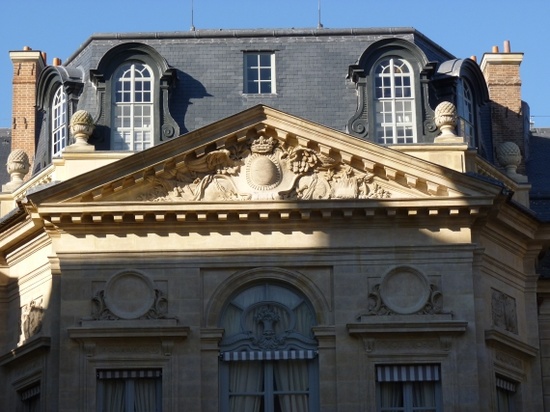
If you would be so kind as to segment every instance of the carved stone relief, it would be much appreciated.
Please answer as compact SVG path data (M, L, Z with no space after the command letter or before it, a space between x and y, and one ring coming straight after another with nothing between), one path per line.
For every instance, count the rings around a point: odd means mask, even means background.
M493 326L500 328L518 335L517 315L516 308L516 302L514 298L494 289L492 291L492 304L491 302L492 312Z
M359 316L368 315L400 315L423 314L438 314L442 313L442 294L434 284L430 284L427 278L421 273L411 268L401 267L393 270L386 274L381 283L374 285L368 296L368 313Z
M22 343L40 331L42 327L42 323L44 315L44 309L42 305L42 298L38 298L31 301L27 304L22 306L21 309L20 337L22 341L19 343Z
M99 290L92 299L93 308L92 311L92 320L141 319L162 319L169 318L168 311L168 302L163 292L156 288L151 280L146 276L138 272L132 271L115 274L107 283L104 289Z
M153 188L138 195L139 201L209 201L244 200L348 199L391 198L390 192L373 181L374 174L361 172L316 150L307 147L285 145L275 138L260 132L247 139L207 153L203 156L187 159L181 167L166 172L164 176L151 176L146 178Z

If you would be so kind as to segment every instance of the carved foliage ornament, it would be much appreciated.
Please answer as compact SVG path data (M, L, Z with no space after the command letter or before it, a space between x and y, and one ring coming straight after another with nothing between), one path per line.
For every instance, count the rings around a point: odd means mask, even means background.
M21 308L21 322L20 327L21 331L21 335L24 340L27 340L31 337L39 332L42 328L42 323L44 315L45 310L42 306L42 298L31 301L25 305Z
M368 312L358 317L366 315L409 315L413 314L426 315L442 314L442 294L434 284L430 284L427 278L422 274L410 268L397 268L385 275L381 283L374 286L368 296Z
M188 159L182 168L170 171L164 177L152 176L147 179L153 185L152 189L139 195L137 200L146 201L200 201L285 200L390 198L390 193L373 182L373 174L360 172L341 162L310 148L299 146L284 146L275 138L260 132L252 137L222 149L212 151L200 157Z
M493 289L492 292L492 317L494 326L516 334L518 334L517 316L516 309L516 302L514 298L500 291Z
M144 319L162 319L169 318L168 311L168 302L163 292L156 288L151 280L146 276L137 272L125 272L114 275L107 283L105 289L99 290L92 299L92 320Z

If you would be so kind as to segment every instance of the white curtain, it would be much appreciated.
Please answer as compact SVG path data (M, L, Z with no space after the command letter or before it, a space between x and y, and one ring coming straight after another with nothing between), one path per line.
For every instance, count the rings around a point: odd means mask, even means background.
M230 371L230 375L229 400L230 412L259 412L263 395L263 374L261 362L244 362L235 362L231 364Z
M139 379L135 379L134 383L135 387L135 412L157 412L156 406L157 402L156 395L156 379L149 379L141 378Z
M414 382L412 387L413 405L415 407L433 407L434 412L436 411L435 398L435 386L434 382ZM427 412L431 412L430 410L426 410Z
M125 388L125 384L124 380L118 379L109 379L101 381L101 383L103 386L103 396L101 408L101 412L124 412Z
M403 407L403 386L401 382L384 382L380 384L380 395L381 407L384 412L385 408Z
M274 364L274 369L275 387L277 391L282 391L287 393L277 395L281 409L281 412L308 412L308 395L305 393L291 393L294 392L308 392L308 365L306 360L297 360L295 361L279 361Z

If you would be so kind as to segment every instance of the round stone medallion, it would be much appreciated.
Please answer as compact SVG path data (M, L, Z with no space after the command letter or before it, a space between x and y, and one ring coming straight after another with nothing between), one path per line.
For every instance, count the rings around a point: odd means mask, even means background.
M123 319L136 319L147 313L151 308L154 302L155 297L154 286L151 280L146 276L137 272L125 272L114 275L107 283L104 293L104 300L107 307L113 314Z
M385 305L390 309L398 314L412 314L422 309L426 304L430 293L430 289L428 279L422 274L411 268L396 268L385 275L380 286L380 296Z

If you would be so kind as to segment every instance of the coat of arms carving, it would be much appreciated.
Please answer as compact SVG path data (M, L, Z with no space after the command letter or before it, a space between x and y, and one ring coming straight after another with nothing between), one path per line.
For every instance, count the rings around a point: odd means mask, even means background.
M263 132L258 132L252 136L219 149L210 151L201 156L189 156L182 166L169 171L162 176L153 176L146 178L153 187L149 190L140 194L137 200L148 201L205 201L282 200L345 199L390 198L390 192L381 187L373 181L374 174L359 171L340 161L309 147L293 146L281 143L278 139Z

